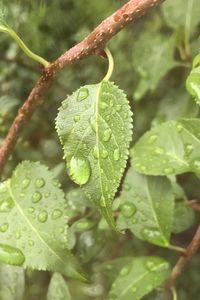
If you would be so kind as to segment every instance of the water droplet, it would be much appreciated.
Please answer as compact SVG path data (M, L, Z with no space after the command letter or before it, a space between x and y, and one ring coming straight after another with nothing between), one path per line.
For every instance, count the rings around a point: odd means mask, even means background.
M101 153L101 157L103 158L107 158L108 156L108 152L105 150L104 149Z
M5 212L10 212L14 205L14 203L12 199L10 198L9 198L5 200L0 202L0 212L4 213Z
M126 266L122 268L120 272L121 277L122 276L126 276L130 271L130 267L128 266Z
M185 144L185 149L186 155L190 155L193 151L194 150L194 146L191 144L187 144L186 146Z
M46 210L44 210L39 213L37 218L39 222L43 223L47 221L48 217L48 212L47 214Z
M77 184L81 185L85 184L89 180L90 174L90 165L88 160L82 156L80 155L76 155L78 156L73 156L70 161L70 175Z
M20 239L21 237L21 230L19 229L17 229L15 233L15 235L16 239Z
M35 203L39 202L42 198L42 194L38 191L34 192L34 193L32 197L32 202Z
M135 205L129 202L125 202L127 203L122 204L120 207L121 212L124 217L129 218L135 214L137 209L136 209Z
M166 168L164 170L165 175L166 174L172 174L174 171L174 169L170 167Z
M35 185L36 188L41 188L45 186L45 180L42 178L38 178L37 180L36 178Z
M29 207L28 210L29 213L34 213L35 212L35 208L33 207Z
M148 262L147 260L146 267L148 270L153 272L157 271L157 266L154 261L149 260Z
M81 101L87 98L89 94L89 92L87 88L81 88L78 93L77 100L77 101Z
M112 132L111 129L106 129L104 132L103 137L103 141L108 142L110 140Z
M96 144L93 150L93 154L94 158L98 159L99 157L99 151L97 146Z
M142 234L145 240L149 241L150 242L154 243L158 245L163 245L168 246L168 243L167 242L162 235L158 229L154 228L144 228L142 232Z
M23 254L20 249L16 248L13 247L8 245L2 244L0 244L0 261L7 264L16 265L22 265L24 263L25 259L24 255Z
M156 147L155 152L157 154L163 154L164 153L164 149L160 147Z
M28 187L30 183L30 179L27 178L23 180L22 183L22 188L24 189Z
M68 105L67 101L63 101L62 104L62 108L65 109L66 109Z
M77 229L82 230L86 230L90 227L90 223L86 220L79 220L81 221L77 222L76 227Z
M103 195L102 195L100 199L100 204L102 207L106 207L106 201Z
M131 289L133 293L136 293L137 289L136 287L132 287Z
M28 243L30 247L31 245L31 247L35 245L33 244L35 244L33 240L29 240Z
M96 117L95 116L91 116L89 120L90 125L93 131L96 132Z
M80 115L75 115L74 117L74 121L77 122L81 121L80 120Z
M114 150L114 152L113 157L115 161L118 161L120 157L120 152L118 148Z
M56 219L60 218L63 214L63 212L59 209L55 209L54 211L53 209L52 215L52 219Z
M100 107L103 111L104 110L108 107L108 104L106 102L102 101L100 103Z
M120 109L121 111L122 105L116 105L116 109L119 113Z
M155 142L158 136L155 134L153 135L151 135L149 139L149 143L151 144Z
M9 226L9 224L7 223L5 223L0 226L0 231L4 233L5 232L8 230Z
M124 190L126 190L127 191L131 189L131 186L130 185L126 183L125 185L124 183Z
M176 127L176 128L179 133L183 130L183 126L180 124L179 123Z

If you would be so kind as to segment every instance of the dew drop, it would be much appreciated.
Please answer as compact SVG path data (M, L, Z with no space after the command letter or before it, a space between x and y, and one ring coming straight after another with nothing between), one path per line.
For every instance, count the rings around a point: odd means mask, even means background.
M73 118L76 123L80 121L80 115L75 115L74 118Z
M10 198L7 199L0 202L0 212L4 213L5 212L10 212L14 205L14 203L12 199Z
M106 207L106 201L103 195L102 195L100 199L100 204L102 207Z
M111 129L106 129L103 134L103 141L108 142L110 140L112 132Z
M67 108L68 104L66 101L63 101L62 104L62 108L65 109Z
M26 178L22 181L22 188L24 189L28 187L30 183L30 179Z
M28 243L30 247L31 245L31 247L35 245L33 244L35 244L33 240L29 240Z
M94 158L98 159L99 157L99 151L97 146L96 144L93 150L93 154Z
M121 277L122 276L126 276L130 271L130 267L126 266L122 268L120 272Z
M105 102L104 101L100 102L100 107L103 111L104 110L108 107L108 104Z
M33 207L29 207L28 210L29 213L34 213L35 212L35 208Z
M131 289L133 293L136 293L137 289L136 287L132 287Z
M153 135L151 135L149 139L149 143L151 144L155 142L158 136L155 134Z
M36 188L41 188L45 186L45 180L42 178L38 178L37 180L36 178L35 185Z
M55 219L53 220L60 218L63 214L63 212L59 209L55 209L54 211L53 209L52 215L52 219Z
M39 213L37 218L39 222L43 223L47 221L48 217L48 212L47 214L46 210L44 210Z
M16 229L15 235L16 239L20 239L21 237L21 232L19 228L17 231Z
M166 240L165 240L159 230L154 228L144 228L142 232L142 234L145 240L149 241L150 242L154 243L158 245L163 245L167 246L168 244Z
M157 266L154 261L149 260L148 262L147 260L146 266L147 270L154 272L157 271Z
M107 150L103 150L101 153L102 158L107 158L108 156L108 151Z
M81 101L87 98L89 94L89 92L87 88L81 88L78 93L77 97L77 101Z
M114 150L114 152L113 157L115 161L118 161L120 157L120 152L118 148Z
M88 160L82 156L80 155L76 155L78 156L73 156L70 161L70 176L73 178L74 182L80 185L86 184L89 179L90 175L90 165Z
M194 146L191 144L187 144L186 146L185 144L185 149L186 155L190 155L193 151L194 150Z
M7 223L5 223L0 226L0 231L3 233L7 231L9 227L9 224Z
M163 154L164 153L164 149L160 147L156 147L155 152L157 154Z
M90 223L86 220L79 220L81 221L77 222L76 227L78 230L88 230L86 229L90 228Z
M173 168L169 167L167 168L165 168L164 171L165 174L172 174L174 170Z
M124 217L129 218L135 214L137 209L136 209L135 205L129 202L125 202L127 203L122 204L120 207L121 212Z
M22 252L17 248L15 248L11 246L3 244L0 244L0 261L7 264L16 265L22 265L24 263L25 259L25 258Z
M122 106L123 105L116 105L116 111L120 112L119 111L121 110Z
M96 117L95 116L91 116L89 120L90 125L93 131L96 132Z
M42 194L38 191L34 192L34 193L32 197L32 202L35 203L39 202L42 198Z
M176 127L176 128L179 133L183 130L183 126L180 124L179 123Z

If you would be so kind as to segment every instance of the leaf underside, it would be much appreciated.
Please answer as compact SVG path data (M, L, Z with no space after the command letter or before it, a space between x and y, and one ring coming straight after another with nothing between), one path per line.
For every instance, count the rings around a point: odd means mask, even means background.
M63 102L58 114L56 122L56 128L62 144L69 174L74 181L81 185L87 197L97 205L110 225L115 229L115 223L112 214L112 205L113 199L120 182L126 163L128 156L128 149L132 134L132 114L127 99L123 92L111 82L104 81L98 84L84 86L75 92L65 100Z

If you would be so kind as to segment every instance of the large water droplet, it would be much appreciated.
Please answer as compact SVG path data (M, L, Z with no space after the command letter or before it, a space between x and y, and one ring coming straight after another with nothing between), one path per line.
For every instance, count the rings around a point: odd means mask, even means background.
M74 118L74 120L76 123L80 121L80 115L75 115Z
M22 252L18 248L14 248L14 247L8 245L0 244L0 261L7 264L16 265L22 265L24 263L25 259L25 258Z
M36 178L35 185L36 188L41 188L45 186L45 180L42 178L38 178L37 180Z
M112 132L111 129L106 129L103 134L103 141L108 142L110 140Z
M60 218L63 214L63 212L59 209L55 209L54 211L53 209L52 215L52 219L56 219Z
M76 225L76 229L80 230L83 231L81 230L86 230L91 228L91 223L86 219L82 219L84 220L80 220L79 223L78 221Z
M120 152L118 148L114 150L114 152L113 157L115 161L118 161L120 157Z
M129 218L135 214L137 209L136 209L135 205L129 202L127 202L123 204L120 207L121 213L122 213L124 217Z
M100 103L100 107L103 111L104 110L108 107L108 104L106 102L102 101Z
M77 97L77 101L81 101L87 98L89 94L89 92L87 88L81 88L78 93Z
M9 224L7 223L3 223L0 227L0 231L3 232L3 233L7 231L9 227Z
M147 260L146 267L148 270L153 272L157 271L157 266L154 261L149 260L148 262Z
M150 242L154 243L158 245L163 245L167 246L168 244L167 242L162 235L159 230L155 228L156 229L152 228L144 228L142 234L145 240L149 241Z
M14 203L12 199L11 198L7 198L6 200L0 202L0 212L4 213L5 212L10 212L14 205Z
M183 126L180 124L179 123L176 127L176 128L179 133L183 130Z
M44 210L39 213L37 218L39 222L43 223L47 221L48 217L48 212L47 214L46 210Z
M90 174L90 165L88 160L82 156L80 155L76 155L78 156L73 156L70 161L70 175L77 184L81 185L85 184L89 180Z
M22 181L22 188L24 189L28 187L30 183L30 179L26 178Z
M42 194L38 191L34 192L34 193L32 197L32 202L35 203L39 202L42 198Z
M121 277L122 276L126 276L130 271L130 267L128 266L126 266L122 268L120 272Z
M28 210L29 213L34 213L35 212L35 208L33 207L29 207Z
M91 116L89 120L90 125L93 131L96 132L96 117L95 116Z

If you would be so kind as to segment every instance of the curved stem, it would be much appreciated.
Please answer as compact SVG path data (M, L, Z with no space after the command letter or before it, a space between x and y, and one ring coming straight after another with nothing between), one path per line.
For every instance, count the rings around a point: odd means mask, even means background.
M103 79L103 81L108 81L112 75L114 67L114 62L113 57L109 49L106 47L105 50L106 56L107 54L108 61L109 67L108 65L108 70L106 75Z
M27 56L41 64L46 68L49 64L50 63L43 58L32 52L25 44L22 40L13 29L1 26L0 27L0 31L7 33L14 39L19 46L24 52Z
M178 300L176 289L173 287L170 288L172 294L173 300Z
M183 253L185 253L186 249L183 248L175 245L169 245L168 248L169 249L177 251Z

